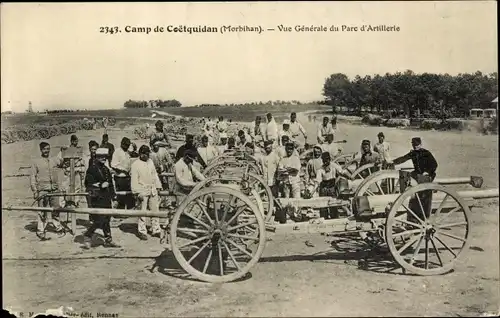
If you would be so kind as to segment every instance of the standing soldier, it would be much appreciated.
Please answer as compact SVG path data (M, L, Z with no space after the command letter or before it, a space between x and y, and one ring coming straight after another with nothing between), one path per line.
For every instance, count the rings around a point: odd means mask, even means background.
M292 138L296 141L297 141L297 137L301 134L303 135L304 139L304 143L307 144L307 135L306 131L302 125L297 121L297 116L295 112L292 112L290 116L290 129L292 136Z
M295 142L295 141L292 136L292 132L290 130L290 121L287 119L283 120L282 129L279 133L279 137L278 141L280 146L285 146L285 144L283 144L282 145L281 140L283 136L287 136L290 138L288 138L291 142Z
M278 189L276 183L276 173L280 159L278 155L274 150L272 141L268 140L264 142L264 148L265 154L259 158L260 160L260 164L262 168L264 178L267 182L267 184L271 189L274 197L278 198Z
M108 209L112 207L112 201L115 196L115 192L112 179L111 172L105 164L109 157L109 148L100 148L96 151L94 164L90 166L86 173L85 181L85 185L90 195L90 208L104 208ZM91 247L91 239L96 229L102 229L104 236L104 247L119 248L120 246L114 243L112 239L110 222L111 216L107 215L99 215L91 215L93 222L84 234L84 245L87 249Z
M381 157L381 159L385 167L389 167L392 166L392 161L389 151L390 153L390 145L385 139L383 132L379 132L378 137L378 141L374 146L374 151L378 153Z
M43 195L58 191L57 168L59 161L57 158L50 158L50 145L46 142L41 142L39 146L41 153L41 157L34 160L31 166L30 179L30 183L34 198L36 199ZM38 219L37 230L36 234L41 241L48 240L46 237L46 229L47 223L52 223L56 231L60 235L64 235L64 229L59 220L59 212L53 212L50 214L46 212L38 212L37 217ZM49 206L54 208L59 207L59 199L54 196L52 197L46 197L38 201L38 207L44 207Z
M115 180L116 191L131 191L131 179L130 175L131 163L131 159L130 155L128 151L131 144L130 140L126 137L122 137L120 148L116 150L113 156L111 167L114 172L114 182ZM118 209L125 209L125 208L129 210L133 209L135 205L133 195L131 194L124 195L118 195Z
M410 152L403 156L397 158L393 160L393 165L398 165L407 161L411 159L415 170L412 172L412 177L420 183L425 182L432 182L436 176L436 172L438 165L436 160L430 151L422 147L422 142L420 137L414 137L411 141L412 148L413 148Z
M295 148L293 142L289 142L285 145L286 155L280 158L278 169L278 176L281 182L282 191L286 199L287 198L300 198L300 186L301 182L299 174L301 166L299 156L295 152Z
M323 116L323 120L322 124L318 127L317 136L318 143L322 144L323 142L324 144L325 140L326 135L330 134L334 134L334 131L332 126L330 122L329 123L329 118L325 116L324 118Z
M264 138L264 134L263 136L261 125L262 125L260 116L256 116L256 117L255 121L252 122L248 130L249 130L249 134L252 139L254 143L258 142L262 140L263 142Z
M108 134L103 134L102 139L101 148L106 148L109 150L108 163L109 165L112 161L112 159L115 149L115 148L113 144L109 142L109 138Z
M276 123L271 113L267 113L266 117L268 122L266 127L265 138L266 140L270 140L277 145L279 136L278 135L278 128Z
M139 159L134 162L131 167L131 185L132 191L137 197L142 211L146 211L148 207L151 212L159 212L159 196L158 192L162 189L162 185L152 160L150 160L150 150L148 146L144 145L139 148ZM146 218L141 216L142 217L138 217L138 237L142 240L147 240ZM151 236L156 237L161 237L161 231L159 217L151 217Z

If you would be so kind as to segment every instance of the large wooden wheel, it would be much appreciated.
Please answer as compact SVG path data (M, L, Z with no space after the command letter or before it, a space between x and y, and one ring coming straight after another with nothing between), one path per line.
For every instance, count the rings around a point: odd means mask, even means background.
M237 190L222 186L213 186L190 194L177 209L172 221L170 231L170 242L174 256L184 270L194 277L205 282L220 283L233 281L242 277L257 263L263 251L265 244L265 225L263 217L255 204L245 195Z
M468 206L459 196L456 192L438 184L426 183L410 188L398 197L391 208L386 221L385 239L390 251L396 262L409 272L420 275L437 275L446 273L451 270L463 251L467 250L469 244L470 218L470 210Z
M262 175L263 173L260 167L255 163L250 161L236 160L223 160L212 163L204 169L203 173L205 177L209 177L222 175L226 175L239 176L243 175L245 169L248 167L248 171L258 175Z
M195 188L191 191L193 193L205 187L209 187L222 184L235 184L239 185L244 192L248 191L251 195L252 194L249 190L255 190L258 198L262 203L263 207L263 217L266 222L270 221L272 217L274 209L274 200L272 191L263 178L253 173L247 173L247 181L239 177L223 176L212 176L197 184Z
M400 172L396 170L380 170L370 175L359 184L353 196L370 196L379 195L396 194L401 193ZM414 179L410 178L409 182L410 182L409 186L414 186L418 184ZM404 188L405 188L409 185L405 185Z

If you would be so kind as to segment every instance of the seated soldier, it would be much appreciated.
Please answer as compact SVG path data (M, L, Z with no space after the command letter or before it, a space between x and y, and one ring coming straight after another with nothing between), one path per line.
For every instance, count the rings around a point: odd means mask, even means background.
M180 197L181 199L188 195L198 182L205 180L205 178L201 172L193 165L193 162L197 156L197 153L190 149L189 149L184 152L184 157L178 160L174 167L175 178L176 182L175 191L176 196Z
M325 141L326 142L321 145L323 153L324 152L329 152L332 159L332 160L339 156L342 152L342 149L338 147L336 143L334 141L334 134L332 133L327 133L325 136Z
M320 197L324 197L328 196L335 197L338 192L339 184L342 176L349 178L350 175L348 171L343 169L341 166L331 161L331 157L329 152L323 152L321 156L322 164L321 168L317 172L315 180L315 185ZM320 210L320 216L326 219L331 218L335 218L336 208L325 208Z
M230 152L236 150L235 148L236 146L236 141L234 137L229 137L227 143L227 149L223 152Z
M361 167L368 164L375 164L376 168L375 169L371 169L373 174L377 169L378 171L378 164L379 166L382 162L381 157L377 152L372 151L371 146L371 144L369 140L363 140L361 146L361 156L359 164L359 167ZM363 171L360 175L364 178L368 177L370 173L370 171L365 170L367 171Z
M209 138L206 134L201 137L201 145L197 149L199 155L205 164L205 166L208 166L212 161L212 160L218 156L218 152L216 148L213 146L209 144Z
M299 154L296 148L296 144L290 141L290 137L288 135L285 135L281 136L281 145L279 146L277 146L276 151L277 155L281 158L285 156L286 156L286 145L290 143L293 147L294 149L293 151L294 155L295 155L299 157Z
M314 181L316 177L317 173L317 172L321 167L323 164L323 162L321 158L322 154L322 150L320 146L316 144L313 148L313 158L311 159L307 162L306 171L306 178L308 182L310 181Z
M228 144L227 146L228 141L228 137L226 133L224 132L219 134L219 143L216 147L218 151L219 154L221 154L225 152L228 148Z

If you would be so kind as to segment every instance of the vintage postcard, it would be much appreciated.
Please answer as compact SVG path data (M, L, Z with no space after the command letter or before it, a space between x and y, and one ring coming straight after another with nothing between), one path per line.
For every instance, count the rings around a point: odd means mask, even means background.
M82 3L1 3L1 118L3 311L15 317L25 318L43 315L88 318L159 317L324 316L499 316L498 63L496 1L421 1L262 2Z

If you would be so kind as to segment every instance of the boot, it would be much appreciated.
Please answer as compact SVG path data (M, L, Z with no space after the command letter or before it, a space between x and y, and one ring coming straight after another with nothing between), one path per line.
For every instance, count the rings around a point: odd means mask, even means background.
M51 239L46 237L46 233L44 232L38 232L36 233L37 237L41 240L39 241L46 241Z
M89 250L92 246L92 236L87 233L84 233L83 236L83 246L82 248Z
M119 248L122 247L114 242L113 241L111 237L109 237L105 239L103 246L109 248Z

